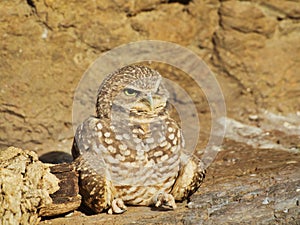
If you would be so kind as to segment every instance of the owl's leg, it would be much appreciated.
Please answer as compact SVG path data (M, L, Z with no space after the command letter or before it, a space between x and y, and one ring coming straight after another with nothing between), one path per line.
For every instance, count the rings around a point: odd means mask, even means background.
M176 201L182 201L186 199L192 195L193 193L197 191L203 181L205 177L205 171L203 168L203 164L200 159L195 156L192 156L188 161L186 164L184 164L180 171L175 183L172 189L171 193L174 197Z
M168 206L172 208L172 209L176 209L177 208L174 197L170 194L166 193L162 191L154 195L153 200L153 204L154 202L155 207L166 206Z

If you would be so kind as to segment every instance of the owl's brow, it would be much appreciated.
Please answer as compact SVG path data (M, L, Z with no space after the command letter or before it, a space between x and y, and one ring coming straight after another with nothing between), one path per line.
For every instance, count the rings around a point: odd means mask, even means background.
M147 89L143 88L139 88L139 83L143 84L141 80L145 79L143 78L144 79L140 79L128 84L122 88L125 89L132 89L140 92L144 92L146 90L147 92ZM159 79L154 83L153 81L154 85L154 86L155 87L150 89L155 91L153 92L157 92L158 89L160 84L160 79Z
M131 89L135 91L140 92L141 90L135 86L130 85L126 85L123 89L123 90L127 89Z

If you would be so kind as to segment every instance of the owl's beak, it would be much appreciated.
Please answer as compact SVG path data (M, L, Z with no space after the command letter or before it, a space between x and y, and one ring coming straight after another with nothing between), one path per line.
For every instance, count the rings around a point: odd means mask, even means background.
M148 93L146 99L149 103L149 104L151 111L153 111L153 107L154 109L153 104L153 98L151 93Z

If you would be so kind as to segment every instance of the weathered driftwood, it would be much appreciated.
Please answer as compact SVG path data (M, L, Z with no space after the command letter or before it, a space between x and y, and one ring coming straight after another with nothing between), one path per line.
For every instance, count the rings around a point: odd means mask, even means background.
M81 196L79 195L78 180L78 176L73 165L69 163L65 163L61 164L50 166L51 173L55 175L59 180L59 190L49 196L52 198L52 203L42 208L39 213L40 216L53 216L66 213L76 209L80 206L81 202Z

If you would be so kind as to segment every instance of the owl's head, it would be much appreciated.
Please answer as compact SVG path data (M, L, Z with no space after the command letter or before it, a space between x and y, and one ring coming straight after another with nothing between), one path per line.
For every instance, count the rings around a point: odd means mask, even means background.
M124 67L109 75L104 81L100 87L97 102L97 117L107 117L111 116L112 112L122 113L124 115L128 115L132 120L136 120L140 123L146 123L159 117L165 116L167 112L166 110L169 94L163 83L161 75L156 71L147 67L138 65Z

